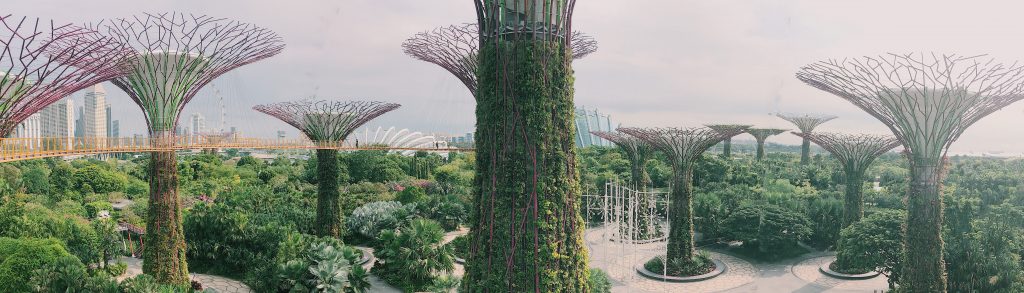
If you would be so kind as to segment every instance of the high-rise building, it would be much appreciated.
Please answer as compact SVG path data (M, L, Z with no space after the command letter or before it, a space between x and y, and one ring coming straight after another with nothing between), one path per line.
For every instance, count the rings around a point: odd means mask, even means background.
M280 139L284 139L286 136L286 131L280 130L278 131L277 132L277 138Z
M105 113L106 111L106 123L107 137L116 137L114 134L113 127L114 121L110 104L106 104Z
M198 135L205 131L205 119L203 115L199 113L194 113L191 117L191 130L193 134Z
M41 113L35 113L19 124L16 127L13 133L10 134L10 137L15 138L37 138L42 137L41 124Z
M44 142L44 146L51 149L71 149L75 129L74 104L70 98L65 98L48 106L40 111L41 137L47 138L47 142Z
M106 147L106 138L108 134L108 124L107 113L108 109L105 100L106 92L101 84L95 84L85 95L83 111L81 120L84 124L82 127L83 137L88 138L87 146L98 148Z

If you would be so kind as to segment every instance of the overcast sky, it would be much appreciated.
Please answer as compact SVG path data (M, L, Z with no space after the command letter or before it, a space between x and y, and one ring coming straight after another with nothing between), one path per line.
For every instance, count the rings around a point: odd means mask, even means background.
M910 52L956 53L966 55L987 54L1006 64L1024 59L1023 25L1018 18L1024 6L1015 1L783 1L577 0L574 28L594 36L600 44L598 52L576 62L576 103L608 113L618 122L630 126L692 126L720 122L747 123L765 127L793 128L786 122L768 115L775 112L826 113L841 117L820 127L826 131L889 133L886 127L844 100L802 84L793 75L800 66L823 59ZM404 106L369 124L373 126L394 126L427 132L463 133L474 129L473 99L459 81L439 67L404 56L400 44L415 33L440 26L476 21L471 0L96 0L35 0L4 2L5 13L52 19L58 22L81 23L148 12L178 11L241 20L276 31L288 46L280 55L234 70L213 82L225 98L228 124L250 135L270 137L279 129L297 137L297 130L250 109L255 104L298 99L312 95L330 99L361 99L397 102ZM1024 152L1024 101L1001 110L971 127L952 148L956 152ZM114 104L115 118L121 120L121 134L144 133L145 127L140 111L120 90L108 84L108 101ZM220 107L209 86L185 110L185 115L200 111L212 125L219 125ZM768 139L780 143L798 143L791 134Z

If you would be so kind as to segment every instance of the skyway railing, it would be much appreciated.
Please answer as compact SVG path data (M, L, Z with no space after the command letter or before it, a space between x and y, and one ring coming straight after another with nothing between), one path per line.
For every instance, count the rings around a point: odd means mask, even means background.
M333 149L346 151L363 150L425 151L432 152L472 152L474 149L441 147L437 148L413 148L357 145L347 142L313 142L306 139L272 139L262 138L203 136L183 136L163 138L138 137L104 138L71 138L65 137L43 138L0 138L0 162L6 162L40 158L111 153L124 153L205 149Z

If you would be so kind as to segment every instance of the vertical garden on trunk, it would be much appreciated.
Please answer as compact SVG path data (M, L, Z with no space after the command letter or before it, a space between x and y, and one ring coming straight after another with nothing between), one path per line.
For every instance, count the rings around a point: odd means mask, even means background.
M588 292L587 250L582 239L584 224L580 212L580 190L575 153L572 55L570 35L573 0L508 1L494 0L476 0L480 45L477 74L476 175L474 181L475 209L471 226L469 256L462 288L467 292Z

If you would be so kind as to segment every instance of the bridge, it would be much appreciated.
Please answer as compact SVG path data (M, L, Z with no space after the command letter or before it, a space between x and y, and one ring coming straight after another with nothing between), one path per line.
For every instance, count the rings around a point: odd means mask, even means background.
M473 148L456 148L441 146L435 148L425 147L395 147L376 145L360 145L350 142L314 142L307 139L274 139L231 136L182 136L169 138L131 137L113 138L66 137L52 138L0 138L0 162L8 162L53 157L100 154L190 150L231 149L333 149L343 151L374 150L391 151L421 151L446 153L451 152L473 152Z

